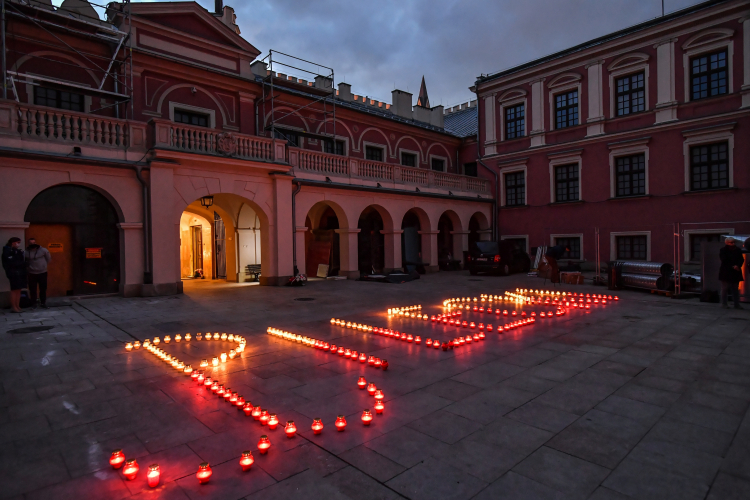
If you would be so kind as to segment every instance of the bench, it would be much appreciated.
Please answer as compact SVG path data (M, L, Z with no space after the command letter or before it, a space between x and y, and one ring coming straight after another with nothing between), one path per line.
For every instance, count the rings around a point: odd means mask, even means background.
M245 276L253 278L249 281L253 281L255 282L259 281L259 277L261 276L261 264L250 264L246 265Z

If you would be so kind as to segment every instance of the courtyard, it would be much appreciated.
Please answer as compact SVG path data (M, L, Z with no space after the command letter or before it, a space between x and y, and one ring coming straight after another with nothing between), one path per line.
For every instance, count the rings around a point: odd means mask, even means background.
M442 300L542 288L542 280L519 275L507 277L469 276L467 272L435 273L401 285L350 281L315 281L299 288L251 286L203 280L185 282L184 295L148 298L110 297L56 302L50 309L0 315L0 441L0 499L78 499L82 498L227 499L338 498L491 499L728 499L750 498L750 364L750 311L723 310L717 305L628 291L610 292L601 287L564 285L555 291L615 295L621 300L545 319L539 316L550 307L502 303L499 308L539 314L535 323L500 334L496 328L511 318L465 311L462 319L496 325L484 340L446 351L425 346L426 338L453 339L456 328L386 314L387 308L417 305L429 316L442 313ZM246 338L245 351L204 373L277 416L282 425L272 431L142 348L126 352L125 343L186 333L227 332ZM268 326L315 338L389 360L388 371L267 334ZM192 339L159 347L193 365L229 349L227 343ZM330 324L334 318L421 335L421 345ZM363 409L373 409L373 398L356 385L361 375L384 392L385 410L364 427L360 419ZM141 470L132 482L108 463L115 448L137 461ZM147 486L146 473L150 464L159 464L161 475L157 488ZM214 473L207 484L199 484L195 473L202 462L208 462ZM255 463L244 473L238 462L244 450L252 451ZM271 450L260 455L257 444L261 435L270 437ZM298 430L293 439L284 436L284 423L293 419ZM315 435L310 427L314 417L323 420L323 432ZM339 414L349 422L343 433L333 426ZM50 327L41 331L22 333L28 327Z

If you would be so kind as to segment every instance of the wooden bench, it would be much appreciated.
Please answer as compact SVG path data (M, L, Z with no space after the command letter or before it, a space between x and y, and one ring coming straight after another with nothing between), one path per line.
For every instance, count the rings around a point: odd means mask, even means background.
M261 275L261 264L251 264L246 266L246 270L245 271L246 277L252 277L251 281L258 282Z

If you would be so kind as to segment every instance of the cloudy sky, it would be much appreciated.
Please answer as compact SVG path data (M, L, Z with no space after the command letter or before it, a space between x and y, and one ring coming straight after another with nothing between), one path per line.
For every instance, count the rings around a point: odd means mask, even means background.
M223 0L235 9L242 36L266 55L269 49L285 52L335 68L336 83L343 81L351 84L355 93L390 102L394 87L417 94L422 75L425 77L432 105L452 105L469 100L472 96L468 89L478 75L502 70L660 15L662 0L313 0ZM665 0L665 11L671 12L699 2L695 0ZM209 11L214 11L214 0L198 0ZM305 77L290 70L286 74Z

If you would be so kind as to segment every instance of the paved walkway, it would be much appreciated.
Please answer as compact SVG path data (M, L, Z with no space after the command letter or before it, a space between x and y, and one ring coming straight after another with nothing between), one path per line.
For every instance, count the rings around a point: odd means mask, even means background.
M443 298L541 286L541 281L523 276L473 278L464 273L441 273L402 285L353 282L317 282L295 289L189 282L182 296L132 299L110 298L83 300L44 311L0 315L0 498L38 499L125 498L204 499L350 498L481 499L750 499L750 311L729 311L693 300L678 301L638 292L620 292L621 302L587 314L578 312L505 335L489 334L487 340L448 353L329 325L332 316L386 327L385 308L418 303L434 313ZM281 421L295 420L300 432L288 440L280 429L270 432L142 350L126 353L122 342L206 330L243 334L249 341L243 356L217 368L215 377L250 400L278 414ZM389 359L390 369L384 372L266 335L267 325L303 333ZM358 415L373 402L355 383L360 374L384 389L387 409L368 428L361 425ZM108 465L109 454L119 447L142 468L136 481L126 481ZM166 350L193 361L213 355L217 347L205 342L165 346ZM393 327L431 337L445 336L443 328L408 320L392 320ZM146 467L156 462L162 467L162 486L150 492L145 480ZM199 487L194 473L207 460L215 472L209 484ZM244 449L252 450L256 460L250 472L242 473L237 460ZM262 433L270 434L272 449L263 457L255 445ZM317 437L309 430L312 417L322 417L326 429ZM345 414L350 424L343 433L334 432L335 415ZM38 325L52 327L41 333L8 333L15 329ZM604 292L602 288L567 286L567 291Z

